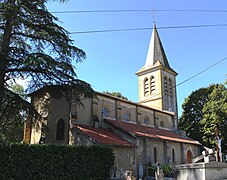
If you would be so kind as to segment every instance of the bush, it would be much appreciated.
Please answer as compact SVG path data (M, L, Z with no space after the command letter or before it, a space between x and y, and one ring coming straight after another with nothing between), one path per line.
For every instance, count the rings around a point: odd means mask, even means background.
M114 163L114 159L113 152L109 147L97 146L80 146L76 147L68 146L46 145L30 145L18 144L0 143L0 179L64 179L93 180L104 180L109 178L110 170Z
M148 162L145 166L147 171L147 175L149 176L153 176L151 177L155 176L155 167L156 166L152 165L153 164L149 162L149 164Z
M172 177L174 173L174 171L173 167L169 164L162 164L161 167L160 167L163 172L165 177Z

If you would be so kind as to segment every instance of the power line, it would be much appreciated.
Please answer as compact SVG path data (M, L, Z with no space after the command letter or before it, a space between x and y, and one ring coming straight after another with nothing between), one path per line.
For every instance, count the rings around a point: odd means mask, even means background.
M227 57L226 57L222 59L217 61L213 64L206 68L195 74L183 81L174 86L173 89L177 89L175 88L187 82L196 77L212 68L218 64L226 60L227 58ZM157 94L156 94L152 96L151 97L151 98L164 94L164 92L161 93ZM121 109L132 107L134 106L131 105L127 105L129 106L121 107ZM115 109L111 110L109 112L115 111Z
M179 86L194 78L198 76L208 70L220 63L227 59L227 57L224 58L218 61L210 66L199 72L185 80L175 86Z
M71 14L88 13L124 13L131 12L129 13L138 12L142 13L147 12L154 12L152 11L159 12L197 12L214 13L227 13L227 10L200 10L202 9L194 10L179 9L171 10L167 10L165 9L161 10L157 10L141 9L121 9L119 10L73 10L57 11L53 11L50 13L57 14Z
M97 30L80 31L69 32L69 34L73 35L76 34L83 34L100 33L117 32L134 31L151 30L154 28L152 27L143 27L141 28L133 28L117 29L113 29ZM215 27L226 27L227 25L227 24L208 24L206 25L189 25L175 26L171 26L157 27L157 29L179 29L194 28L198 28Z

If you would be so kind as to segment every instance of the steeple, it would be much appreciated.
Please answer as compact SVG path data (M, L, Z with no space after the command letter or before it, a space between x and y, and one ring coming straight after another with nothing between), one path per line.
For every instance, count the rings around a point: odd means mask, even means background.
M164 49L160 40L159 35L157 31L156 25L154 22L153 30L150 43L146 60L145 66L153 66L159 61L163 66L168 68L171 69L166 56Z
M136 74L138 77L138 87L139 103L151 107L155 107L163 110L175 112L175 121L173 126L177 128L177 110L176 85L176 79L177 73L171 68L167 58L159 36L155 22L149 46L146 60L144 65Z

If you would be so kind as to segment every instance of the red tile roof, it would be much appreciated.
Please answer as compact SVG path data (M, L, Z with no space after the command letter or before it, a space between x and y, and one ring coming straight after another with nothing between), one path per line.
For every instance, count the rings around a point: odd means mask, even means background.
M201 145L199 142L186 137L180 135L172 131L161 129L156 128L148 126L138 124L128 123L124 121L118 120L109 119L105 119L106 122L111 125L128 133L134 136L152 138L166 140L178 142L187 143L192 144Z
M115 146L130 147L135 147L136 145L127 141L115 134L110 131L110 130L102 128L95 128L90 126L80 125L75 125L74 127L84 133L88 136L100 143L102 144Z

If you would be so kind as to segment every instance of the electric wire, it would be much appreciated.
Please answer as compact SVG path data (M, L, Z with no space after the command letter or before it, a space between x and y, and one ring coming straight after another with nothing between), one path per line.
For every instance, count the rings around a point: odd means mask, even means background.
M69 32L70 35L80 34L84 34L101 33L118 32L132 31L136 31L151 30L154 28L152 27L143 27L141 28L136 28L114 29L97 30L80 31L77 31ZM226 27L227 25L227 24L205 24L207 25L203 24L205 25L189 25L173 26L168 26L158 27L155 29L182 29L195 28L199 28L216 27Z
M173 89L173 90L177 88L175 87L177 87L193 79L203 73L207 71L215 66L219 64L227 59L227 56L217 61L213 64L202 70L188 78L174 86ZM163 93L159 93L154 95L149 98L152 98L158 96L159 96L165 93L166 92L161 92ZM121 109L123 109L133 107L135 106L129 105L127 106L121 107ZM117 110L115 109L111 110L107 111L109 112L112 112Z
M57 11L53 11L50 13L57 14L64 14L87 13L126 13L131 12L129 13L138 12L198 12L215 13L227 13L227 10L213 10L209 9L205 10L199 9L198 10L176 9L169 10L165 9L156 9L158 10L152 9L153 10L145 9L119 9L117 10L73 10Z

